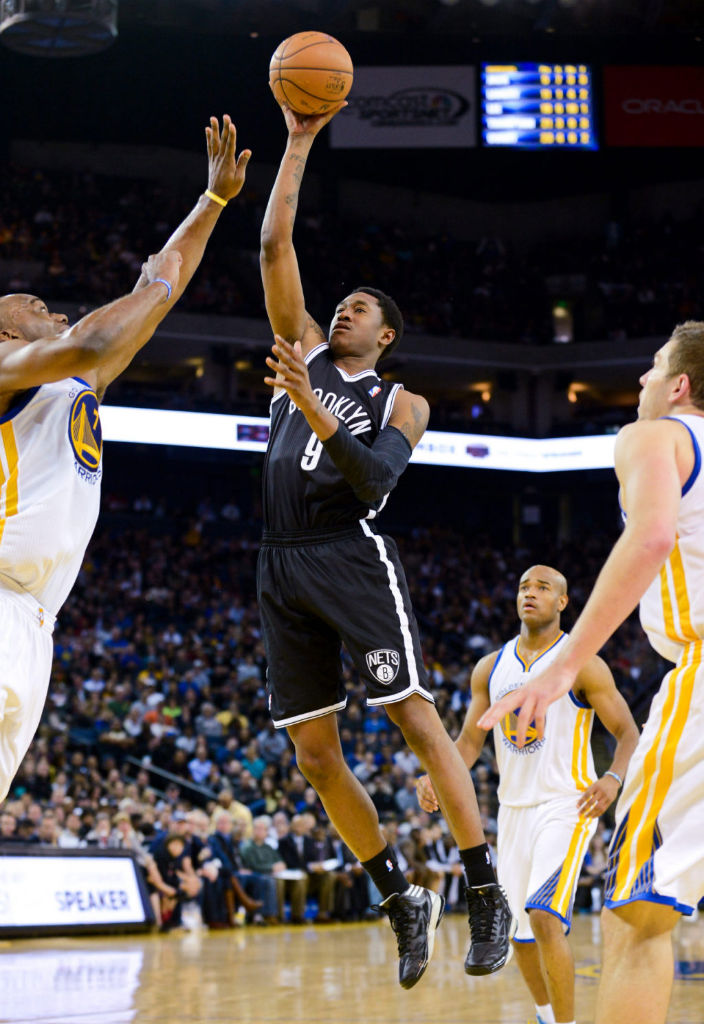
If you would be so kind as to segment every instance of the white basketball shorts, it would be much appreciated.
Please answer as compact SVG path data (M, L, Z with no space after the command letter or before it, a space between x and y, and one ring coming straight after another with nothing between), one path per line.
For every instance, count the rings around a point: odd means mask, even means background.
M32 596L24 592L18 594L0 586L0 802L5 800L15 775L37 729L45 702L50 678L53 648L52 637L54 618L39 605Z
M616 809L616 826L610 847L605 889L605 905L611 908L641 900L667 905L685 914L691 914L704 894L704 641L686 645L676 667L666 675L652 703L650 713L628 767L623 790Z
M597 819L579 816L576 805L579 794L575 792L574 796L562 797L529 807L500 806L498 818L498 859L497 872L499 882L505 890L511 910L518 921L514 942L535 942L527 911L537 909L553 914L563 922L565 933L569 932L575 892L582 864L590 841L596 829Z

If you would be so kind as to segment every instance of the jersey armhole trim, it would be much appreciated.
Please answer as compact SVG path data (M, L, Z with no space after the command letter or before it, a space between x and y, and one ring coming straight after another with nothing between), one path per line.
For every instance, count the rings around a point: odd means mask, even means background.
M662 418L680 423L688 432L692 442L694 454L694 464L691 472L687 480L682 487L681 496L685 497L694 484L700 472L701 468L702 460L700 447L697 439L691 427L683 420L674 416L662 417Z
M317 345L308 352L304 357L304 361L307 366L324 350L330 349L329 342L325 341Z
M41 384L24 392L22 398L15 404L8 409L0 418L0 423L5 423L12 419L24 409L40 390Z
M499 650L495 661L490 673L487 683L487 690L489 690L493 676L506 649L507 645L508 644L504 644Z
M590 705L579 700L576 695L572 689L568 690L568 695L572 701L578 708L588 710L593 710Z

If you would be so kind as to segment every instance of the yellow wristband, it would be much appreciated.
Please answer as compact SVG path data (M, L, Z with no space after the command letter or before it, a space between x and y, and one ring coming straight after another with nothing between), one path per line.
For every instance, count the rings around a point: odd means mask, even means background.
M223 199L208 189L206 189L204 194L210 199L224 208L226 206L228 201Z

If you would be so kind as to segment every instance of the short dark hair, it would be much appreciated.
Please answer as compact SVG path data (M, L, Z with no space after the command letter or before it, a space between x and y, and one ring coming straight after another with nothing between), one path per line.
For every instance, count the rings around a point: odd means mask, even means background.
M676 326L671 336L671 340L675 342L668 356L668 369L671 376L687 375L690 382L692 404L698 408L704 410L704 322L690 320Z
M380 290L372 287L360 286L353 289L353 292L361 292L372 296L377 299L382 313L382 322L387 326L392 328L395 332L394 340L382 350L379 359L387 358L399 344L404 330L404 322L400 309L392 297Z

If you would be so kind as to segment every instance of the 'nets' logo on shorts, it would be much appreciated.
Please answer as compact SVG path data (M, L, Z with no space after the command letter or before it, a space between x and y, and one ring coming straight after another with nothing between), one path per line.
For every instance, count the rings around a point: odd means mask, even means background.
M398 673L400 665L400 656L398 652L391 650L377 650L366 653L366 660L369 670L377 681L382 684L388 685L395 679Z

